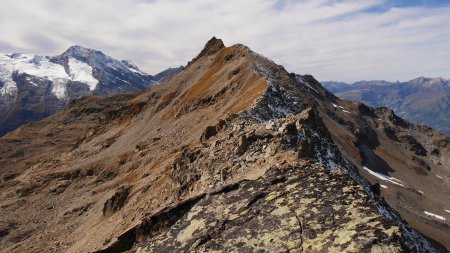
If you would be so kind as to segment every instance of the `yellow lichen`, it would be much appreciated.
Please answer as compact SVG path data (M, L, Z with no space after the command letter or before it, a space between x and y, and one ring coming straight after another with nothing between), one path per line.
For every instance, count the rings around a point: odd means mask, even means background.
M391 245L373 245L371 249L371 253L392 253L399 252L402 250L399 247Z
M297 217L291 217L290 219L284 220L281 221L281 226L286 227L293 229L299 228L299 224L297 219L295 218Z
M352 230L347 231L343 230L345 231L339 231L335 232L336 236L337 236L334 241L334 244L342 245L347 243L351 241L353 236L356 234L356 231Z
M138 247L136 251L136 253L150 253L150 251L146 248L144 248Z
M300 198L300 203L304 205L310 204L316 201L316 199L308 198L302 198L301 200Z
M311 240L309 240L305 241L303 245L304 249L309 250L319 251L323 251L323 247L329 242L330 242L329 237L331 237L333 233L333 231L331 230L326 230L324 233L317 235L317 237Z
M284 201L286 199L282 198L280 198L276 200L275 203L277 206L281 205Z
M290 240L288 241L287 241L286 245L289 250L290 250L294 249L299 248L300 244L301 246L301 241L295 240Z
M262 250L266 250L270 247L281 248L287 247L289 249L299 248L301 244L301 240L290 240L286 241L283 237L288 236L290 232L282 229L277 229L270 231L266 231L262 233L257 236L252 238L249 240L242 241L248 246L255 249Z
M266 200L267 201L271 201L277 197L277 193L276 192L272 192L265 198Z
M399 235L400 233L400 231L398 227L394 226L388 229L383 231L386 234L390 237L394 235L392 234L396 234Z
M234 220L240 216L237 214L231 214L228 218L228 220Z
M370 227L375 227L379 224L381 223L379 221L375 221L373 222L369 222L367 225Z
M290 211L288 207L286 206L281 206L277 208L271 212L272 215L279 216L286 214L288 214Z
M291 197L289 197L288 199L288 203L287 201L288 205L290 205L294 204L295 200Z
M178 234L177 239L180 243L184 243L189 240L193 238L193 233L197 231L199 231L205 229L205 220L203 219L199 220L191 220L190 225L188 226L182 231Z
M352 189L352 187L347 186L343 188L342 191L345 192L350 192Z
M347 247L345 250L345 252L356 252L360 251L356 246L355 242L353 240Z
M310 225L311 228L315 230L318 230L322 228L322 225L319 223L314 223Z
M290 191L298 186L298 183L293 183L295 184L291 184L286 187L286 190L289 191Z

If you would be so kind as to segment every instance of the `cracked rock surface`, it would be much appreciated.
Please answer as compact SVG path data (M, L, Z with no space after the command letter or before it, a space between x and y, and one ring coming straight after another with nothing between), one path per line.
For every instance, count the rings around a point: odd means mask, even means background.
M136 245L130 252L289 252L378 252L401 252L403 239L398 226L383 217L376 209L373 203L367 196L361 186L349 180L348 176L338 171L331 171L316 164L306 164L300 167L290 167L270 170L260 179L239 182L233 189L226 189L207 195L197 202L185 215L166 231L161 232Z

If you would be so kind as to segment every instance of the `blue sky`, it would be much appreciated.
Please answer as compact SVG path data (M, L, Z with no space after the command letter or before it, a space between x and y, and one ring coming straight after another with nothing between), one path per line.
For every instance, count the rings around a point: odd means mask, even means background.
M430 8L436 8L448 6L450 5L450 0L395 0L391 1L383 1L383 4L372 7L365 11L372 12L385 12L392 8L411 8L415 7Z
M448 5L450 1L446 0L395 0L393 1L385 1L387 6L398 7L417 6L428 6L430 7Z
M429 1L341 0L232 0L223 1L201 0L79 0L75 1L61 0L1 0L0 8L0 53L25 52L46 55L58 55L71 45L76 44L100 50L116 58L132 60L143 70L149 73L156 73L166 68L185 64L199 52L207 40L213 36L222 38L226 45L241 43L283 65L290 71L302 74L311 74L320 80L332 80L352 82L358 80L383 79L392 81L413 79L418 76L425 76L450 78L450 1Z

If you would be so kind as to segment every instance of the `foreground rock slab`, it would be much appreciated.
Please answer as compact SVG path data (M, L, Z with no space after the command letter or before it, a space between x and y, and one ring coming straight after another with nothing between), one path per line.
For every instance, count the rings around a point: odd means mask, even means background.
M317 165L305 165L304 167L286 168L269 170L262 179L243 181L231 187L224 187L222 191L214 192L202 198L179 220L167 229L154 234L135 246L130 252L290 252L400 252L404 250L403 238L397 225L383 217L361 187L349 180L348 176L338 171L330 171ZM158 228L158 223L152 225Z

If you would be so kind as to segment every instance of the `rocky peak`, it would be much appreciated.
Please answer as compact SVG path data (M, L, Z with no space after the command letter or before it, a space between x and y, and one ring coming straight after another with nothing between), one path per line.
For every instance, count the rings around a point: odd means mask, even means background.
M125 83L137 83L143 87L154 83L153 77L142 72L139 69L135 64L128 60L117 60L107 55L100 51L76 45L69 47L63 54L51 58L51 61L63 65L67 71L69 68L69 61L74 59L87 64L92 67L94 76L98 79L108 79L108 81L104 80L104 84L109 86L113 85L117 85L117 83L122 83L121 79L129 82ZM119 78L116 76L122 76ZM132 79L134 80L127 80Z
M65 52L58 56L52 57L51 60L56 63L63 64L69 60L69 58L74 58L89 65L97 67L97 68L103 65L107 62L109 57L100 51L84 47L77 45L75 45L68 48Z
M195 58L191 60L188 64L189 65L196 61L200 58L204 56L212 55L213 54L224 48L225 46L222 40L220 39L218 39L214 36L207 42L201 52Z
M438 87L448 87L449 83L448 80L446 80L440 77L432 78L424 77L420 77L407 82L410 84L414 86L422 87L426 88L433 87L437 88Z
M204 49L201 51L200 55L205 54L212 54L216 52L225 47L223 42L222 40L215 37L212 37L205 45Z
M86 57L90 54L94 52L101 52L99 51L78 45L72 45L74 46L70 46L63 54L64 55L78 56L82 56Z

